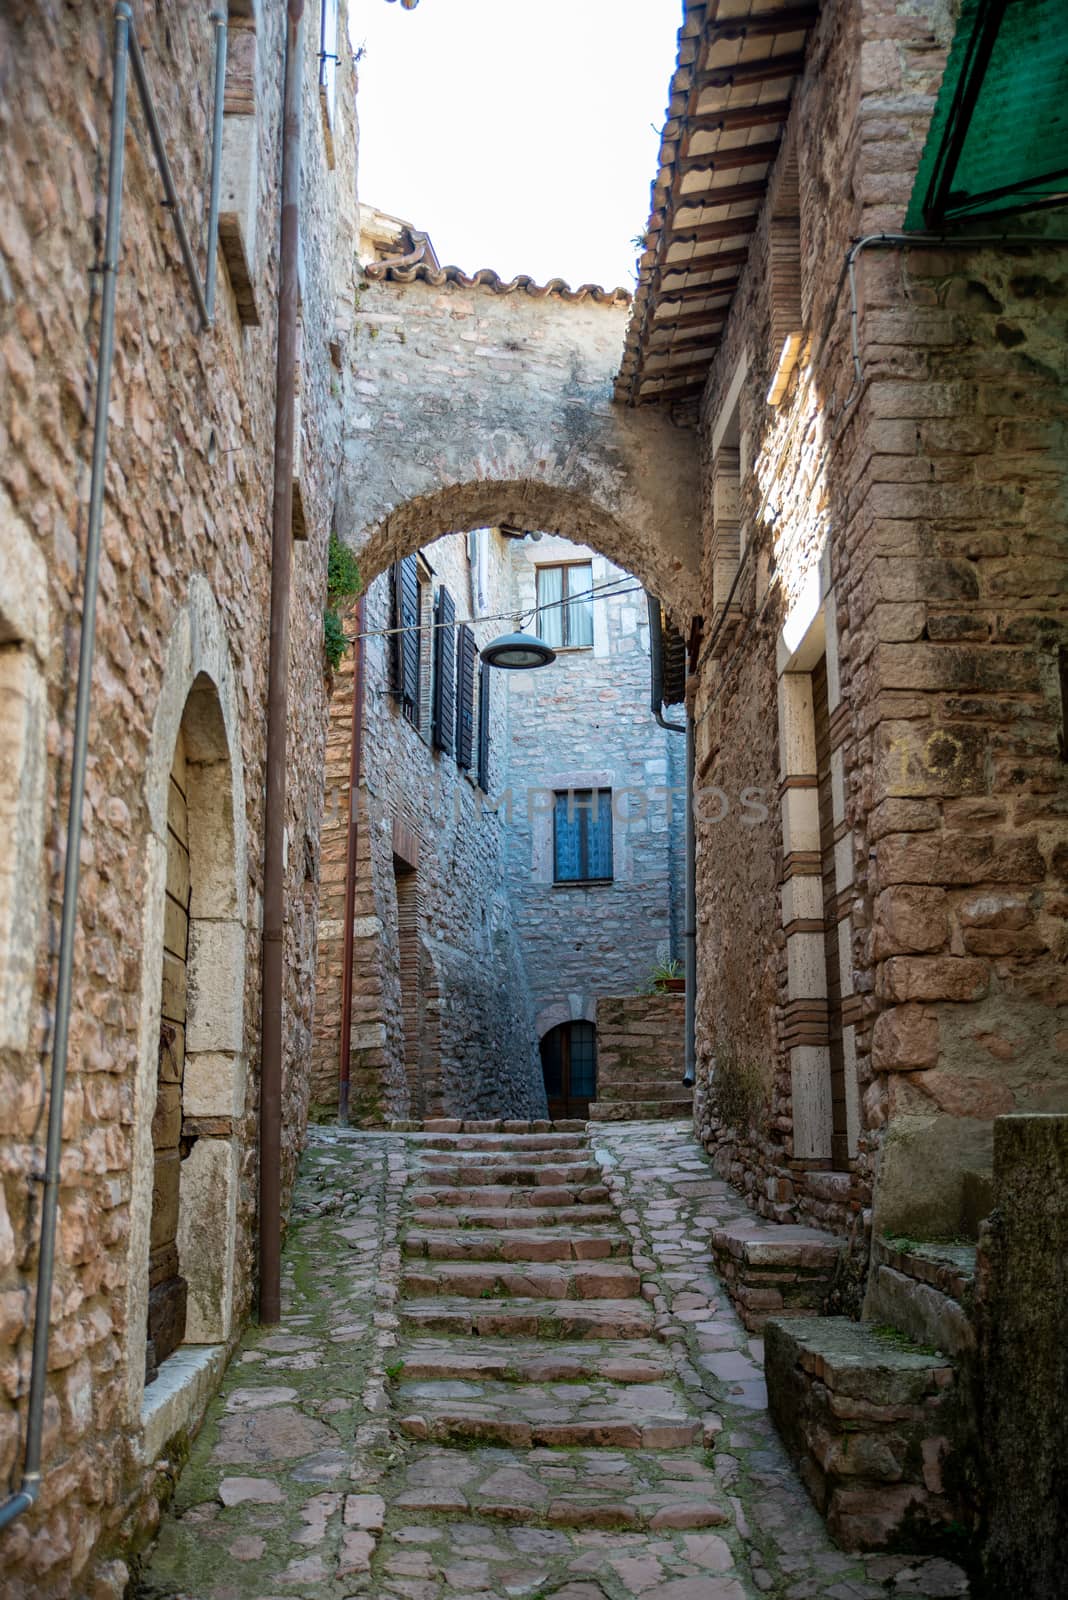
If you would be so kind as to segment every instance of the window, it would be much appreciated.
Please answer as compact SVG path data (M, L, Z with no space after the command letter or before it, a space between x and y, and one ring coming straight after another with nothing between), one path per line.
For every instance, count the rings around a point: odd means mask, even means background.
M457 765L461 770L469 771L472 764L473 750L475 666L477 655L477 649L472 629L466 624L462 624L457 631L456 756Z
M479 666L478 685L479 719L477 780L479 787L487 794L489 789L490 724L490 687L493 670L480 660Z
M228 7L228 37L224 101L222 176L218 230L219 248L227 267L239 319L244 325L259 326L260 318L256 298L257 261L256 231L259 209L258 189L257 62L256 16L253 0L230 0Z
M612 790L607 788L570 790L556 793L554 813L554 882L561 883L609 881L613 875L612 844Z
M418 557L413 554L394 564L392 571L392 626L398 630L392 636L391 690L400 703L404 716L418 729L421 721L421 692L422 640L421 629L422 595Z
M591 648L593 644L592 563L586 562L538 567L536 571L537 603L537 631L539 636L554 649Z
M784 161L778 174L770 215L767 278L770 304L772 381L767 396L768 405L778 406L785 395L800 353L803 327L802 306L800 215L798 162L795 153Z
M433 747L448 754L453 753L456 709L455 680L456 655L455 620L455 604L447 588L443 586L438 591L434 609L433 668L431 735Z

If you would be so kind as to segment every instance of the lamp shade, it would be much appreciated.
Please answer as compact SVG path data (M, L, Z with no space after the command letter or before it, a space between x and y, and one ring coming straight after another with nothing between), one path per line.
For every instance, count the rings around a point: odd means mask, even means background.
M480 651L481 658L487 665L508 670L525 670L546 666L555 660L556 652L544 641L520 631L494 639Z

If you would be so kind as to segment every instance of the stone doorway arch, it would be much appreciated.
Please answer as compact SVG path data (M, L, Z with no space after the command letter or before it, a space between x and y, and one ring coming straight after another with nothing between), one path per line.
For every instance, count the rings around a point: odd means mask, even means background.
M194 1416L220 1364L232 1330L239 1171L238 1124L245 1102L244 1026L247 875L246 821L236 691L221 612L205 580L193 577L188 601L172 629L145 777L147 831L139 1053L135 1093L127 1293L127 1390L130 1421L144 1426L143 1450L148 1457ZM189 1287L182 1346L161 1368L161 1378L145 1391L145 1356L153 1225L159 1202L154 1135L160 1084L165 1077L173 1106L159 1109L178 1121L181 1155L174 1234L179 1274ZM184 790L188 933L178 1017L173 992L175 937L174 798L176 771ZM166 1021L169 1036L182 1030L181 1072L160 1072L162 1027ZM164 980L169 962L171 970L164 1018ZM169 1064L176 1060L173 1038L169 1039Z

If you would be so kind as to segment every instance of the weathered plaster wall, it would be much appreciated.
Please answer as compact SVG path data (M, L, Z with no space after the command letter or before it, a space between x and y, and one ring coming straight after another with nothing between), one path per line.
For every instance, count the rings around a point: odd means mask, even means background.
M594 586L617 582L617 591L595 601L593 648L561 651L552 667L536 672L500 674L508 708L506 785L513 799L513 821L508 833L508 883L539 1037L563 1020L594 1019L598 995L636 992L647 984L658 959L681 958L682 828L685 755L683 738L659 728L649 710L650 670L646 598L634 579L601 555L563 540L548 537L517 542L512 547L512 596L517 612L534 609L536 567L591 558ZM602 885L554 884L552 794L558 790L605 787L613 790L613 881Z
M216 329L200 335L132 91L87 793L45 1446L40 1504L0 1535L4 1596L120 1595L127 1572L116 1551L146 1536L157 1513L156 1459L175 1429L195 1425L219 1365L186 1374L144 1432L140 1410L144 1329L138 1330L145 1220L144 1147L155 1096L152 989L158 996L159 952L149 911L158 888L159 817L152 812L153 772L167 773L189 674L204 669L221 690L234 769L233 905L226 914L230 951L211 976L229 978L230 1062L247 1078L227 1103L218 1079L206 1085L195 1152L224 1147L234 1155L225 1199L234 1221L219 1258L232 1276L231 1330L246 1317L254 1289L262 808L270 562L280 68L284 8L273 0L257 8L258 206L255 287L262 325L243 328L221 257ZM19 983L18 1025L0 1038L0 1483L17 1482L28 1371L39 1214L32 1175L40 1171L63 858L99 305L97 262L104 211L111 82L111 6L15 6L0 21L0 483L3 670L21 673L22 801L4 831L2 885L17 862L24 962L10 968L0 935L1 983ZM352 62L340 63L336 170L326 169L311 30L306 64L302 497L310 541L295 551L291 639L283 1180L288 1189L300 1144L307 1087L302 1062L310 1030L324 696L321 649L325 548L338 461L341 383L328 349L351 253L336 248L353 222L355 157ZM199 238L212 104L212 30L205 15L170 2L137 17L186 219ZM38 708L46 740L34 757Z
M790 934L811 912L783 866L801 839L799 790L785 794L759 846L738 827L701 833L702 970L700 1127L760 1209L784 1218L799 1209L841 1228L874 1196L878 1228L947 1237L972 1228L986 1205L993 1116L1002 1111L1060 1106L1068 1090L1065 1050L1064 768L1056 750L1064 713L1054 668L1065 637L1065 357L1058 330L1068 286L1066 254L1040 242L1010 249L870 249L857 262L861 381L854 382L841 265L851 238L900 226L943 63L948 18L904 6L828 7L813 37L787 135L800 169L804 328L810 341L783 404L774 412L763 402L771 374L765 227L760 228L702 409L706 453L739 361L749 359L740 417L749 464L740 488L747 547L736 629L705 650L697 693L699 767L705 782L807 780L795 689L822 650L827 655L843 1008L854 1056L849 1161L833 1163L812 1133L828 1114L811 1061L789 1060L790 1000L811 993L790 960ZM706 1098L713 1040L726 1037L757 1067L767 1110L742 1139L713 1123ZM759 903L738 918L755 885ZM758 727L751 706L769 707Z
M359 552L369 579L396 558L446 532L502 523L557 533L590 545L640 577L681 613L693 610L698 564L698 479L692 432L657 415L628 413L612 405L612 380L620 358L627 307L548 298L416 281L410 284L367 283L360 289L354 367L356 402L348 412L338 529Z

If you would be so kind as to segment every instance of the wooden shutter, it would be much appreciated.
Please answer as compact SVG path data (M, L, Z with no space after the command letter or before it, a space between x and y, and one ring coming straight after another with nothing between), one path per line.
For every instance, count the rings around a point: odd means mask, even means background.
M432 718L432 743L435 748L451 754L454 748L456 643L455 636L455 604L445 586L439 590L435 606L433 711Z
M479 663L479 724L477 781L480 788L488 794L489 784L490 724L490 686L492 671L484 661Z
M586 875L590 880L611 879L613 875L612 842L612 790L601 789L590 793L590 802L587 814L587 850Z
M474 695L475 665L477 653L473 630L465 624L457 630L457 674L458 678L456 702L456 764L461 770L468 771L472 764L474 717Z
M419 725L420 653L420 600L417 557L413 555L395 564L393 570L393 626L404 631L393 634L391 657L391 689L400 700L405 714L415 725Z

